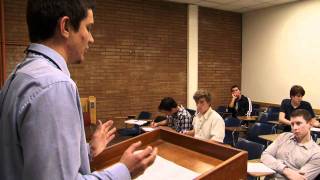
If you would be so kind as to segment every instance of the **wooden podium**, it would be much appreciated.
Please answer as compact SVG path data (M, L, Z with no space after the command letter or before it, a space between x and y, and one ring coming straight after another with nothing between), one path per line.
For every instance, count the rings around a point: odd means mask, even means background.
M143 145L143 148L149 145L158 148L158 155L181 166L201 174L195 179L202 179L200 180L211 179L225 180L234 179L247 179L247 159L248 157L247 152L243 151L217 143L197 139L181 134L161 128L151 132L140 135L109 147L92 161L91 165L92 171L105 168L119 161L124 151L134 142L141 141Z

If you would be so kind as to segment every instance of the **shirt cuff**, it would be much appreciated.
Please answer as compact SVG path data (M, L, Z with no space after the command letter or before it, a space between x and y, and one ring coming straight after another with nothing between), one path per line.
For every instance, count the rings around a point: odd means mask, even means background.
M111 179L124 180L131 180L131 176L129 171L127 167L122 163L117 163L112 166L106 169L106 171L108 171L111 176Z
M280 164L277 169L279 173L283 174L284 169L288 167L284 164Z

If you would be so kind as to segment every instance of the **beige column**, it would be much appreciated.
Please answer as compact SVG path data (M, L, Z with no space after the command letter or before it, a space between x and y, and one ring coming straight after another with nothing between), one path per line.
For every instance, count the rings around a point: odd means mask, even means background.
M196 5L189 5L188 8L188 53L187 74L187 107L192 109L196 109L196 107L195 103L193 99L193 94L195 93L198 88L198 6Z

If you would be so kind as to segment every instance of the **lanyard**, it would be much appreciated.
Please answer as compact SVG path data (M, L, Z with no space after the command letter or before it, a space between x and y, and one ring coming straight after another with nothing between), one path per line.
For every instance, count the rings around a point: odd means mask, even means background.
M57 63L51 58L43 53L38 51L29 49L28 48L24 51L28 54L30 52L34 54L35 54L39 55L43 57L52 63L60 70L61 70L61 69Z

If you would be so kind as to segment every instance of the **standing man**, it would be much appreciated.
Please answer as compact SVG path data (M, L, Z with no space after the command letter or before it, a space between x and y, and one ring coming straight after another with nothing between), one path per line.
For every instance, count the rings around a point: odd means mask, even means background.
M277 172L274 176L275 179L279 179L310 180L315 179L320 173L320 146L315 143L312 139L310 133L311 124L310 124L312 117L308 111L303 109L298 109L292 112L290 121L292 132L286 132L278 136L276 140L264 151L261 157L261 161L267 166Z
M231 112L234 117L239 116L243 116L247 115L250 116L252 111L252 104L250 99L243 95L241 93L239 86L235 85L231 87L231 92L232 98L228 106L228 111Z
M162 99L158 108L159 110L160 111L166 114L166 119L160 122L156 123L157 122L152 122L151 126L153 127L169 125L168 126L174 129L178 132L192 130L192 117L190 113L182 106L178 106L176 102L173 98L169 97L166 97Z
M27 24L31 43L26 50L26 56L9 77L1 91L0 100L0 179L11 179L15 180L26 179L34 180L53 179L64 179L68 180L79 179L130 179L140 174L154 161L158 149L148 147L139 153L134 153L135 149L142 143L138 142L132 145L124 153L119 163L96 173L90 171L89 156L95 157L103 151L108 143L113 139L115 130L112 126L113 122L109 121L103 124L100 121L97 129L93 136L89 146L86 142L83 119L78 90L70 75L67 64L83 62L85 53L94 40L92 36L91 31L94 22L93 15L94 3L90 0L27 0Z
M319 127L319 122L315 119L315 115L311 105L309 102L301 100L305 94L305 91L303 87L299 85L295 85L291 87L290 92L290 99L284 99L281 104L280 109L279 118L279 122L285 125L284 127L284 131L286 132L290 132L291 131L290 122L290 116L293 111L297 109L303 109L307 110L310 114L312 119L311 121L311 125L318 127Z
M184 134L191 135L189 136L193 136L196 138L204 139L222 143L225 135L225 125L224 121L220 115L214 110L211 107L211 100L212 100L211 96L209 92L205 90L198 90L194 95L193 97L195 101L197 106L197 110L198 114L194 117L193 122L194 129L193 130L184 132Z

